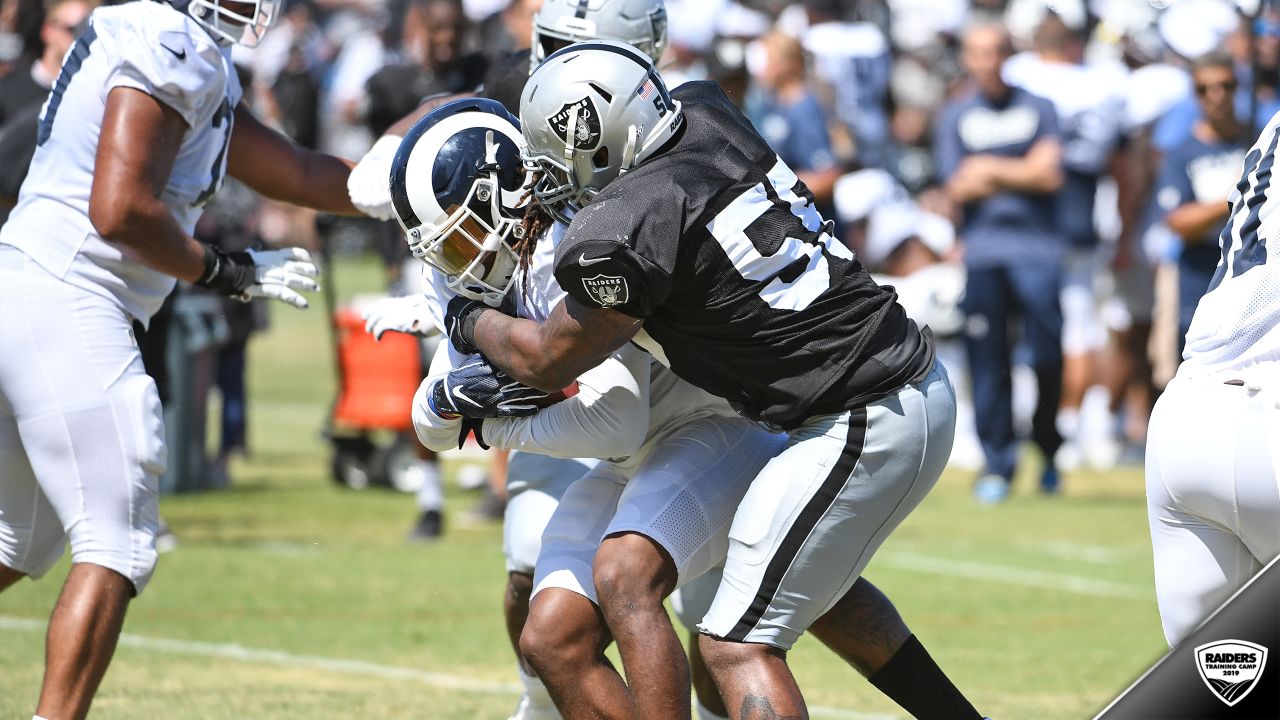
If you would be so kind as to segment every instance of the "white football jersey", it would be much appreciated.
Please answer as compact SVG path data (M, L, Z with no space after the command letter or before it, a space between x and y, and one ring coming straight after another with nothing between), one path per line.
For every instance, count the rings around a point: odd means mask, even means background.
M1280 212L1280 191L1273 184L1277 147L1280 137L1280 117L1279 113L1270 120L1245 158L1244 171L1230 199L1231 215L1220 236L1221 260L1208 290L1198 303L1187 335L1183 364L1178 375L1185 376L1244 371L1260 363L1280 361Z
M180 115L187 127L162 198L183 230L192 233L202 206L220 187L225 171L234 110L242 94L227 48L220 47L194 19L163 2L140 1L94 10L87 28L68 53L41 114L36 151L17 204L0 233L0 243L18 247L50 273L74 285L115 298L130 315L146 323L174 286L175 279L126 258L119 247L102 240L89 219L89 204L96 154L108 93L116 87L133 88L153 96Z

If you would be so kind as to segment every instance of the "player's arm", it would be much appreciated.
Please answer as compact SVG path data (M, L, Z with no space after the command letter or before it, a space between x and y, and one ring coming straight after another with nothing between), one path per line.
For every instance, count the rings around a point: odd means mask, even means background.
M554 309L543 323L508 316L496 310L481 310L459 323L459 328L490 362L521 382L540 389L552 391L566 387L580 375L620 348L640 330L643 321L615 310L588 307L569 295Z
M282 134L264 125L242 103L235 110L235 122L228 153L228 172L264 196L291 204L337 214L354 215L361 213L352 203L347 190L347 181L354 163L347 160L301 147Z
M634 454L646 438L648 421L649 356L633 348L625 348L577 378L578 393L529 417L489 418L483 420L481 430L485 443L491 447L516 449L557 457L622 457ZM417 437L428 448L439 451L457 447L463 421L461 417L442 415L431 401L437 383L466 358L442 342L432 362L430 373L415 395L412 416Z
M626 346L577 378L578 394L528 417L486 419L483 424L483 436L490 445L563 458L585 457L618 458L636 454L648 434L650 356L637 348Z
M161 198L187 127L180 114L145 92L127 87L116 87L109 92L97 150L89 207L90 220L101 237L120 248L130 258L156 271L193 282L205 272L205 247L185 233Z

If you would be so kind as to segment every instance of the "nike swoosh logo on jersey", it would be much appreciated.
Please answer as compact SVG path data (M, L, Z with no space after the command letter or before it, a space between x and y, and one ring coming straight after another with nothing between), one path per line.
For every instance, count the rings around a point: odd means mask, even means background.
M464 394L461 387L456 386L452 389L452 393L455 397L473 405L477 407L481 407L481 404L473 400Z
M582 266L586 267L597 263L606 261L609 257L604 257L596 258L588 260L585 256L585 254L581 254L578 262Z
M161 43L160 46L172 54L179 60L185 60L186 56L186 51L185 47L181 52L179 52Z

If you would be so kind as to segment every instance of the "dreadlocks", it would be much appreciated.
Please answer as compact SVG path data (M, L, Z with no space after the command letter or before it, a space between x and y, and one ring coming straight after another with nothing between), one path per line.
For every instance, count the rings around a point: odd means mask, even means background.
M538 240L554 222L550 215L532 197L534 184L532 182L520 201L527 206L522 221L516 233L517 239L512 246L518 256L520 273L522 273L522 298L527 300L529 288L529 271Z

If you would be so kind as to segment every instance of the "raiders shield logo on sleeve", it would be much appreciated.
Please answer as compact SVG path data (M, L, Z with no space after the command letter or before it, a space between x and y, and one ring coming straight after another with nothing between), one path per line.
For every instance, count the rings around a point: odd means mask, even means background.
M616 276L598 275L591 278L584 278L583 283L585 290L594 301L602 307L607 308L625 304L629 298L629 289L625 278Z
M569 130L570 118L576 109L576 119L572 144L575 150L593 150L599 145L601 137L601 125L598 111L589 97L565 104L556 114L546 119L560 137L565 137Z

